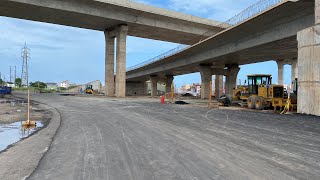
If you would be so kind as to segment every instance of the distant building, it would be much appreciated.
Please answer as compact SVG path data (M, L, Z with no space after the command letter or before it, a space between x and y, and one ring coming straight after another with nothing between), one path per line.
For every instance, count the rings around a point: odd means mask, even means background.
M57 90L58 88L58 84L56 83L46 83L47 87L47 89L52 90Z
M192 92L197 93L195 94L200 95L201 91L201 84L197 83L193 83L192 87L191 88Z
M14 83L9 82L5 85L8 87L10 87L15 88L16 86L16 84Z
M67 88L71 87L70 86L70 84L68 80L66 80L60 83L60 87Z

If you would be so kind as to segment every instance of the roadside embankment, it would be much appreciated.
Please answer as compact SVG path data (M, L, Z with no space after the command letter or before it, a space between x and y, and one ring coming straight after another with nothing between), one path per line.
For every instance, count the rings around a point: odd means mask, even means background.
M26 179L36 168L43 155L47 152L56 133L60 125L60 113L55 109L47 105L41 104L33 101L31 111L31 119L41 119L45 127L31 136L10 146L11 147L4 151L0 155L0 180L17 180ZM21 113L16 111L20 109L20 105L18 106L11 106L11 103L4 103L0 108L5 107L8 113L2 118L1 123L7 123L16 122L17 120L25 117L25 113L22 111L23 105L21 107ZM2 113L4 109L1 109ZM12 113L12 116L9 115Z

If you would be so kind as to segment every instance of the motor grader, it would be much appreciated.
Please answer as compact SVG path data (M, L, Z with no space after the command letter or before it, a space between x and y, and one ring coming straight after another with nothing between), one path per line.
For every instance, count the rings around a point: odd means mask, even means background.
M247 85L248 86L242 86L238 89L234 89L233 94L233 100L241 100L244 102L241 104L247 104L248 108L251 109L255 109L262 110L266 108L271 108L272 106L275 110L279 108L280 110L285 106L287 101L284 97L284 86L282 85L273 85L272 82L272 76L267 74L255 74L253 75L248 75Z

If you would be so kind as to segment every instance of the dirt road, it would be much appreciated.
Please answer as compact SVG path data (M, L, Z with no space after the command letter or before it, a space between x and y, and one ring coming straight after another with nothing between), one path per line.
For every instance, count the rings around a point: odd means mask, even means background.
M177 105L162 105L151 100L134 99L130 100L78 97L67 97L47 95L33 96L35 100L48 103L58 109L61 113L62 121L60 128L49 150L40 162L38 167L29 179L67 179L86 180L90 179L129 180L162 180L181 179L185 180L236 179L320 179L320 117L296 115L282 115L244 111L226 110L218 110Z

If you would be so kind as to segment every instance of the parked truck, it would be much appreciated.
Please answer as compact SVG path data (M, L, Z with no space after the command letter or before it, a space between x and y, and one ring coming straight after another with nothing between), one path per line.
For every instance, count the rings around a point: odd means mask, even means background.
M12 88L10 87L4 86L0 86L0 97L4 97L4 95L9 94L13 93L12 92Z

